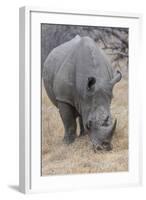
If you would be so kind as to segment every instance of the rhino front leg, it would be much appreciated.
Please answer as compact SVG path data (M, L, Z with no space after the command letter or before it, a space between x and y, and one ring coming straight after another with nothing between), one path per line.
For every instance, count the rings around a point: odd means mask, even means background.
M70 105L65 103L59 102L58 105L59 110L60 114L61 117L63 122L65 131L64 138L65 143L69 144L73 142L74 142L74 141L76 137L76 127L77 129L76 120L75 109L71 106Z
M83 124L82 118L83 117L79 116L79 120L80 130L80 136L83 136L87 134L85 131Z

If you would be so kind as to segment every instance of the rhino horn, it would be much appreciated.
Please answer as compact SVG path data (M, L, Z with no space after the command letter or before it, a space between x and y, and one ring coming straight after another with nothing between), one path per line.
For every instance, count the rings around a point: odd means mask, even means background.
M112 138L116 127L117 121L117 119L115 119L114 123L106 127L103 126L99 128L99 131L103 137L104 138L111 139Z
M116 118L114 122L114 123L108 126L103 126L99 127L96 129L92 129L90 133L89 134L91 140L93 144L100 143L100 141L104 141L106 140L110 141L112 139L116 126L117 122Z

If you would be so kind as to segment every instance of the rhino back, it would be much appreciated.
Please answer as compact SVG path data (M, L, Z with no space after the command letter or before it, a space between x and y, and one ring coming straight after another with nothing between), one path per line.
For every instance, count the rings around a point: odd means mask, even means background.
M79 46L78 51L76 58L76 82L76 86L77 90L81 96L85 94L82 93L85 92L87 83L88 77L94 77L97 79L101 79L104 81L110 81L113 77L113 70L111 65L108 59L104 53L91 38L87 37L83 37L81 41Z
M77 63L77 72L85 75L86 76L88 76L93 75L97 77L101 77L106 80L111 80L113 77L113 70L111 65L107 57L103 51L97 45L91 38L87 37L83 37L80 42L80 44L78 50L77 59L76 57Z
M97 45L91 38L87 37L81 37L79 41L73 46L71 50L66 57L59 68L56 74L53 82L54 84L53 90L55 94L55 96L58 101L62 101L70 104L75 107L80 114L80 109L82 101L82 97L86 97L86 89L88 78L88 77L93 76L97 78L98 79L102 79L102 81L108 81L112 79L113 75L112 67L111 66L108 60L104 54L97 46Z
M113 72L112 67L105 55L98 47L96 43L89 37L83 37L77 36L69 42L63 44L56 48L50 53L45 62L44 67L43 74L44 84L48 95L54 104L57 106L57 101L61 101L66 102L77 108L77 110L80 110L81 98L86 95L86 88L88 77L93 76L97 79L102 79L102 81L110 81L113 77Z
M44 63L43 71L43 75L44 85L47 93L50 98L57 107L56 96L54 92L54 82L56 75L58 72L63 63L70 53L74 47L80 40L80 36L76 35L78 36L75 37L71 40L53 49L50 53L46 59Z

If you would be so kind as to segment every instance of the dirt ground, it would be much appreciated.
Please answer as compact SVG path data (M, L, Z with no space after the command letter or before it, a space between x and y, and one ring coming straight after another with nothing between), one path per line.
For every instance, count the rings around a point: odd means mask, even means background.
M74 143L67 145L63 143L63 125L57 109L49 100L46 94L44 87L42 86L42 176L51 175L65 174L86 173L109 172L128 171L128 83L127 79L122 79L115 87L113 93L114 96L111 107L112 107L113 118L117 118L118 121L115 135L114 135L112 143L113 143L113 150L108 152L102 152L94 153L92 147L91 143L87 135L82 137L77 137Z

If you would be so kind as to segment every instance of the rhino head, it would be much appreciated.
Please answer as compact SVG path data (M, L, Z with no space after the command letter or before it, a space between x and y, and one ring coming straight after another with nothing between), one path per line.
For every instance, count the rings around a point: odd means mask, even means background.
M112 97L112 91L115 84L120 80L122 76L120 72L118 71L117 71L114 76L112 80L108 81L103 80L99 78L92 77L88 77L86 88L86 95L84 95L84 100L83 98L81 109L83 122L85 130L87 131L93 145L95 151L98 150L111 150L112 148L111 142L114 131L116 127L117 120L112 121L112 117L111 115L110 108Z

